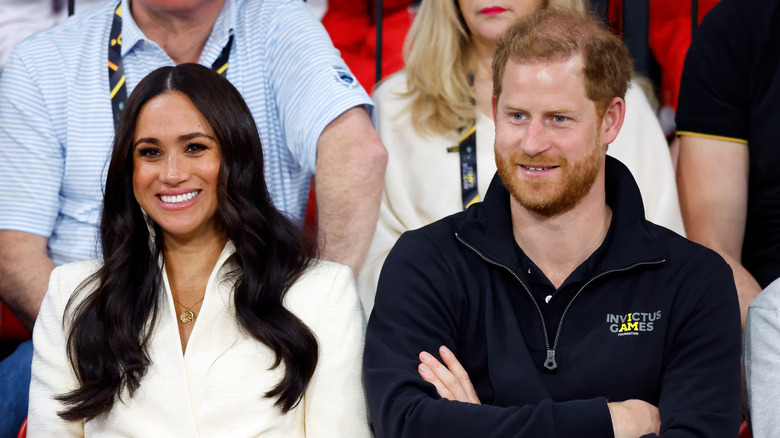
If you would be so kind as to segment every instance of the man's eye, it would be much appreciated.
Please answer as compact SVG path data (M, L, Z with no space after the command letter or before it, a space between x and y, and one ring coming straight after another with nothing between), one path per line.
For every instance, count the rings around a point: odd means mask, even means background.
M523 114L519 113L512 113L511 115L513 119L517 120L521 120L525 118L525 117Z
M554 121L558 123L562 123L566 121L566 117L565 116L557 115L553 117Z

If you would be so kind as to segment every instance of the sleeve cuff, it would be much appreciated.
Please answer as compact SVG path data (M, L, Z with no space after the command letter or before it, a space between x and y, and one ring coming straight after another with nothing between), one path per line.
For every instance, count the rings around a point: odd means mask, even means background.
M559 426L558 436L563 437L580 437L584 436L603 437L614 437L613 429L610 415L606 399L602 397L586 400L577 400L555 403L553 409L555 424Z

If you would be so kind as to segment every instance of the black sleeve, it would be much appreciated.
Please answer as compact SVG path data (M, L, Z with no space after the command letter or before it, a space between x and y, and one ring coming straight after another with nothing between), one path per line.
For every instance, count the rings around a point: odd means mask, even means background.
M710 11L695 31L685 61L681 79L679 100L676 119L678 134L700 134L744 141L748 140L748 124L750 109L749 89L752 61L757 48L753 28L757 24L750 22L749 10L753 4L732 0L723 0Z
M741 374L740 367L741 345L741 333L738 297L730 268L718 255L707 249L703 249L686 264L695 269L682 269L683 283L673 305L671 323L668 330L675 335L668 337L664 352L664 367L658 408L662 419L661 437L719 437L728 438L737 436L741 419Z
M439 345L446 345L457 355L458 326L468 304L462 284L448 259L453 256L438 248L418 231L403 235L389 255L380 276L375 306L368 325L364 365L368 401L375 433L378 438L429 437L433 436L495 438L528 437L612 437L612 425L605 398L559 402L547 400L533 406L502 407L464 403L440 399L434 386L424 381L417 373L418 355L422 349L436 355Z

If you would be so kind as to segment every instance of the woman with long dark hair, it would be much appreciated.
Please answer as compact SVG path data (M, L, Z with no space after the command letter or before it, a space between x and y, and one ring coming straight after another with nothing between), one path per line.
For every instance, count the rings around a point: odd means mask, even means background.
M350 269L336 264L312 260L313 253L299 229L272 205L265 183L260 138L252 115L238 92L227 80L206 68L192 63L155 70L138 84L127 102L118 127L107 175L100 233L104 258L55 268L34 332L34 347L28 433L32 436L96 435L149 436L369 436L361 378L363 320Z

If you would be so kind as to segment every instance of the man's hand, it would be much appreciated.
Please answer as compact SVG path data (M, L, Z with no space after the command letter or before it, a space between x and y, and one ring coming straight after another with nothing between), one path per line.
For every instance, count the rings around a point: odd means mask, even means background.
M441 364L435 357L424 351L420 353L419 358L421 363L418 367L418 371L422 378L435 386L439 395L445 399L475 404L481 404L467 373L451 351L444 346L439 347L439 354L445 364Z
M644 401L635 399L631 399L621 402L616 402L608 403L608 407L612 421L614 434L615 438L637 438L647 434L660 434L660 428L661 422L658 408Z

